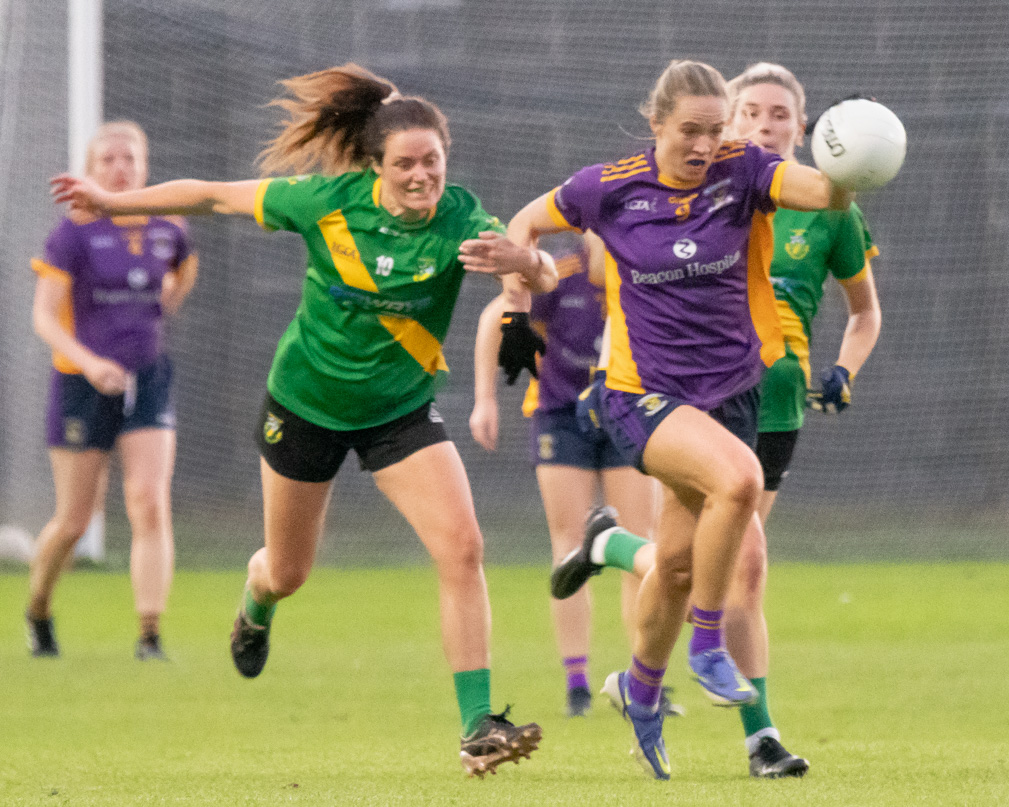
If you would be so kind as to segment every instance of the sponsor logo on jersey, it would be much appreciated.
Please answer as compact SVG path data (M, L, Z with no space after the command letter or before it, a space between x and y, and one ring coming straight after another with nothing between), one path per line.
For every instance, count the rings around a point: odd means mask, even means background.
M674 243L673 248L673 252L676 257L683 259L688 259L694 256L697 250L696 243L688 238L681 238Z
M569 309L583 309L587 307L588 302L583 296L567 295L561 297L559 301L559 307Z
M656 393L643 395L638 401L636 406L645 410L645 416L650 418L665 408L669 402L663 395Z
M631 270L631 279L633 284L659 284L707 275L720 275L738 262L742 254L738 249L735 253L728 255L717 261L709 263L691 262L680 268L676 268L658 272L646 273Z
M115 247L117 243L116 237L112 235L96 235L90 239L90 245L92 249L106 249Z
M632 199L625 202L624 208L629 211L645 211L654 212L657 208L657 204L655 200L641 199Z
M345 309L410 317L431 308L434 303L434 298L430 296L413 300L395 300L385 299L366 291L355 290L333 284L328 291L338 305Z
M147 287L149 280L149 276L146 270L142 267L133 267L128 272L127 277L127 281L131 289L136 290L140 290Z
M808 254L810 250L810 246L804 237L806 229L792 229L790 239L784 248L789 257L797 261L803 260Z
M160 231L156 233L152 231L151 233L152 247L151 252L154 257L161 261L168 261L174 258L176 254L175 244L170 234Z
M378 230L381 234L388 235L395 237L408 237L407 234L397 230L395 230L383 225L378 228Z
M272 413L268 412L266 420L264 424L264 441L268 444L273 445L279 442L282 438L283 434L282 430L283 420Z

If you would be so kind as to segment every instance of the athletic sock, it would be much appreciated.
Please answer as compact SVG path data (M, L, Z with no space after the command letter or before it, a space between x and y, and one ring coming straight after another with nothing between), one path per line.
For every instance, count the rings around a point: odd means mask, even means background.
M244 612L249 622L256 626L265 628L269 626L276 609L276 603L265 604L261 604L254 599L250 588L246 588L244 598Z
M666 668L651 668L645 665L636 657L632 655L632 663L628 673L628 691L632 702L653 711L657 711L661 696L663 678Z
M625 572L634 572L634 558L638 550L649 542L619 527L613 527L600 533L595 537L590 554L590 558L594 564L621 569Z
M745 734L748 740L748 748L750 738L758 733L775 727L770 716L767 695L766 677L750 678L751 683L759 694L759 698L755 703L742 706L739 711ZM761 734L755 739L758 741L765 734Z
M580 688L589 689L589 683L587 677L587 668L588 656L567 657L563 658L563 665L565 669L567 677L567 689L570 690Z
M490 701L490 670L485 668L454 673L453 678L462 724L464 737L469 736L476 728L482 719L491 712Z
M691 607L691 619L693 630L688 650L691 655L723 647L722 636L722 626L723 610L707 610L701 609L696 606Z

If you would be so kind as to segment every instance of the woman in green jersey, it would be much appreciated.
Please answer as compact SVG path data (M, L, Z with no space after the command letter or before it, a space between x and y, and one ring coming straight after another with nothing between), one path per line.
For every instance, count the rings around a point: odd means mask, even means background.
M62 176L53 180L55 200L100 213L219 213L252 216L267 230L283 229L301 233L309 252L302 301L276 352L258 430L265 518L265 545L251 557L247 585L230 644L240 674L254 678L266 663L270 623L277 601L294 593L308 577L323 528L333 478L350 448L416 532L434 560L439 580L443 645L453 673L463 724L461 759L468 774L482 776L507 760L516 761L536 748L542 732L536 724L518 726L491 712L489 660L490 609L482 564L482 541L464 468L432 401L448 370L441 349L466 269L519 274L532 290L549 291L556 283L556 270L550 254L513 244L470 192L444 182L450 136L444 115L425 99L401 96L391 84L352 63L284 81L289 96L275 102L289 114L280 133L260 155L263 174L291 173L289 178L224 182L181 180L121 194L108 193L88 180Z
M804 775L810 763L786 750L770 716L767 697L768 637L763 605L767 574L767 545L762 530L790 462L803 419L810 379L809 356L810 331L829 274L838 280L847 298L849 317L836 363L821 374L821 390L809 396L814 407L831 413L843 410L850 401L850 382L871 353L881 328L881 313L869 260L877 254L859 208L853 202L848 209L802 212L779 208L773 217L774 249L770 272L787 352L767 370L762 381L756 450L764 475L764 489L758 501L759 524L755 519L745 533L725 610L726 643L731 656L759 693L759 700L740 709L752 777L773 778ZM752 66L727 84L732 136L749 140L792 161L806 130L805 93L793 73L778 65L762 63ZM633 572L642 577L654 563L655 545L630 535L620 537L638 547L633 557ZM579 576L600 570L585 562L586 552L566 560L559 571Z

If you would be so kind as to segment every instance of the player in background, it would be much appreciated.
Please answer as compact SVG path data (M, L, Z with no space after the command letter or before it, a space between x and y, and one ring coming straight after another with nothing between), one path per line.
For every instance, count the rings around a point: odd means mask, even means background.
M500 225L467 190L444 182L450 141L447 120L433 104L419 97L402 97L391 83L351 63L282 82L291 95L275 102L289 114L282 130L260 156L263 173L290 172L296 177L232 182L174 181L132 193L108 194L91 182L65 177L54 179L55 198L87 209L140 212L217 213L251 216L266 230L290 230L303 236L309 256L301 304L277 348L258 427L265 523L265 545L250 558L247 586L231 638L232 657L242 676L258 676L267 659L269 631L277 602L295 593L309 576L323 528L334 476L351 448L385 495L412 526L434 560L439 582L443 646L453 675L463 727L460 758L467 773L482 776L505 761L528 757L542 735L536 723L518 727L491 711L489 656L490 608L482 563L482 540L464 467L432 401L449 371L441 349L466 268L489 273L520 273L533 290L548 291L557 281L551 255L507 241Z
M786 475L803 421L808 389L811 383L809 362L811 327L828 277L833 275L845 293L849 316L837 359L820 377L821 390L810 396L812 405L824 412L841 412L850 402L850 383L873 350L881 328L881 313L869 260L878 254L859 208L852 202L847 209L811 211L779 209L774 218L774 249L770 272L785 341L785 354L769 368L762 379L756 451L763 470L764 486L757 505L761 524L765 526L782 479ZM761 696L755 703L742 706L741 713L751 776L769 778L805 775L809 762L787 752L770 715L767 690L769 660L768 637L763 605L767 574L767 543L755 529L747 533L726 606L726 639L730 653ZM728 83L731 132L791 161L797 149L802 143L807 121L804 88L790 71L777 64L757 63ZM586 546L554 573L558 579L574 580L602 570L588 558L594 538L587 535ZM641 539L631 566L643 575L654 561L654 547Z
M529 317L533 328L545 338L548 347L526 393L522 413L531 418L530 453L545 510L554 566L582 543L586 518L599 494L622 514L624 526L639 535L650 534L656 510L655 481L629 465L602 431L583 432L576 420L577 395L588 386L599 359L605 320L602 289L602 242L587 233L583 243L556 260L560 281L555 291L534 297ZM550 599L557 644L566 676L566 705L568 716L583 716L592 704L588 674L592 608L587 587L566 600ZM475 405L469 421L473 437L485 450L496 451L498 435L497 362L502 339L499 325L508 308L504 292L488 304L480 318L475 351ZM627 573L622 579L622 610L625 624L633 639L633 614L638 588L637 578ZM600 269L590 278L590 263ZM513 384L517 375L508 375L505 382ZM590 262L590 252L598 257Z
M528 204L511 222L508 232L523 244L543 234L567 229L593 230L607 246L606 277L607 306L613 327L605 384L594 386L584 404L634 465L662 482L662 508L655 536L655 563L644 576L637 604L637 633L629 670L611 674L603 691L613 692L633 727L639 759L655 778L669 779L670 768L662 736L663 714L658 707L665 668L689 607L693 626L688 657L693 674L716 703L738 706L759 699L759 693L739 672L725 647L722 623L744 531L761 529L756 510L763 485L760 466L751 448L756 442L758 385L765 369L785 353L767 268L773 243L769 215L779 206L801 209L846 208L852 198L817 170L784 160L746 141L723 141L729 106L724 78L708 64L674 60L659 78L642 110L655 136L655 146L618 161L581 169L561 186ZM621 535L615 524L602 531L611 542Z
M34 331L52 348L54 365L47 404L46 429L56 495L56 512L40 533L30 575L30 594L26 614L30 649L34 656L59 656L51 613L52 595L58 579L105 491L111 450L118 447L122 465L125 504L132 531L131 578L141 630L135 653L138 659L164 659L160 638L160 618L165 608L173 574L174 557L170 492L176 442L171 363L165 352L164 316L177 310L195 283L198 262L180 222L160 217L108 215L104 212L76 210L58 224L47 240L43 257L31 262L37 276L33 313ZM143 188L149 175L146 133L132 121L114 121L101 126L87 148L86 169L89 184L107 194Z

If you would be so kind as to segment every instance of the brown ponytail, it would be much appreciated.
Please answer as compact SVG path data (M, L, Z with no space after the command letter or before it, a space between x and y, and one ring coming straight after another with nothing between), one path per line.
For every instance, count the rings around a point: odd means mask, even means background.
M333 175L364 168L372 161L381 162L386 138L393 132L411 128L431 129L437 132L447 152L450 143L447 121L438 108L422 98L402 98L392 83L353 63L285 80L280 83L294 98L278 98L270 103L285 110L289 116L280 133L259 155L258 162L264 175L295 174L318 172Z

